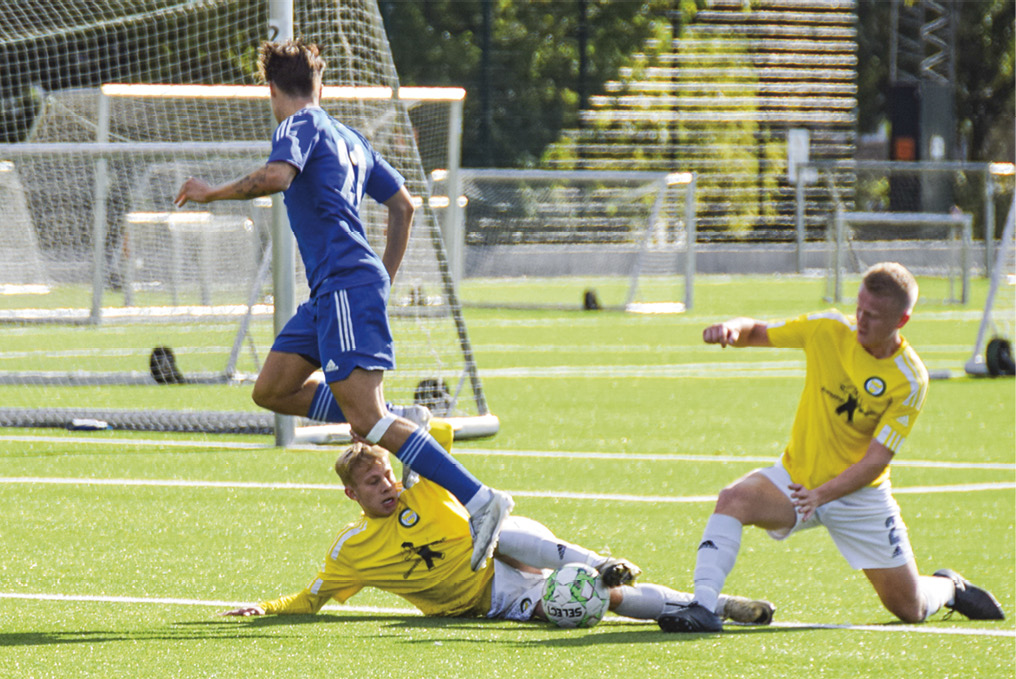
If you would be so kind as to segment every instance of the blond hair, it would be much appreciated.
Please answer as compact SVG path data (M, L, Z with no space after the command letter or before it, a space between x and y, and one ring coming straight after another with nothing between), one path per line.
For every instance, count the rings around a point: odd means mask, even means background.
M909 313L914 307L918 299L919 291L916 279L907 268L897 262L883 262L871 266L864 274L862 280L862 286L871 294L878 297L890 298L896 303L901 313Z
M259 51L258 66L259 74L263 82L273 84L284 93L290 96L309 97L314 94L321 83L322 73L326 65L325 61L321 58L319 49L316 45L303 43L299 38L282 42L263 42Z
M360 442L356 442L339 456L334 465L336 472L346 487L355 486L354 475L359 469L378 463L383 463L388 460L389 452L380 446L373 446Z

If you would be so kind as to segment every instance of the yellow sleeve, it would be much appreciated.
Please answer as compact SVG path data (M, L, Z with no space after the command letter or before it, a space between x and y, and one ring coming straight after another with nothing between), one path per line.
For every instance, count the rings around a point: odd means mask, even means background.
M314 595L308 588L296 593L269 601L264 601L257 604L268 614L316 614L324 605L331 596Z
M362 589L362 585L352 582L347 578L341 577L338 573L336 564L332 561L330 569L327 564L325 572L319 572L317 576L307 587L299 592L268 601L264 601L257 604L268 614L316 614L331 598L343 603Z
M454 437L454 430L451 424L446 420L438 418L431 418L429 425L429 432L432 437L450 453L452 448Z
M834 320L845 325L849 325L848 320L839 312L835 310L806 314L790 319L778 321L771 321L767 323L767 333L771 346L779 348L803 348L820 326L814 321L829 320Z

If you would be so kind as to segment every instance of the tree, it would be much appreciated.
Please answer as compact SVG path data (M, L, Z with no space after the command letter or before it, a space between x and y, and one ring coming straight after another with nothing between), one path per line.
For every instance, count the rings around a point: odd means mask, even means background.
M578 122L580 91L596 92L650 36L656 23L670 21L671 0L645 0L639 3L602 0L459 0L380 0L380 5L401 84L456 86L467 88L463 153L464 165L531 166L537 162L545 146L556 139L561 130ZM585 31L587 83L580 82L580 36ZM484 9L490 9L489 40L485 42Z

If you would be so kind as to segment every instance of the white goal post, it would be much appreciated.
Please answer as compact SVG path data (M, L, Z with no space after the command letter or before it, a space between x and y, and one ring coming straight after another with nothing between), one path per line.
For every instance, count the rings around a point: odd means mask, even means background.
M949 296L946 301L952 303L967 304L969 300L973 217L960 212L942 214L918 212L866 212L844 211L838 205L829 221L827 240L830 245L830 263L828 267L827 287L832 290L828 300L838 304L843 301L842 288L843 278L846 272L860 273L881 259L881 250L876 247L874 256L866 254L865 240L857 237L858 230L867 227L876 227L875 236L867 241L882 245L886 240L886 231L900 227L904 230L914 230L926 227L944 227L948 233L947 237L942 239L949 251L943 259L945 263L944 272L949 282ZM960 290L958 298L955 288L958 282Z
M435 200L441 200L441 218L452 249L460 248L465 252L463 278L486 278L492 280L482 298L466 304L499 308L576 308L585 302L578 292L567 302L512 298L503 294L507 288L496 283L499 279L582 279L586 277L614 278L625 281L623 287L615 284L596 308L620 309L640 313L674 313L692 307L695 269L695 174L671 172L462 168L458 181L439 172L433 177Z

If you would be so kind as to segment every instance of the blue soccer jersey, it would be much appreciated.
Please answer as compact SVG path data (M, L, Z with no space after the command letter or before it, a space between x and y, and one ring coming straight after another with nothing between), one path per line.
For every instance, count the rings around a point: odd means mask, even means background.
M352 286L387 280L388 276L381 259L370 246L359 213L360 202L365 194L382 204L392 197L404 183L404 178L381 157L361 134L337 121L318 106L307 106L280 123L273 136L272 150L268 162L287 162L299 172L284 194L289 220L303 259L312 296Z

